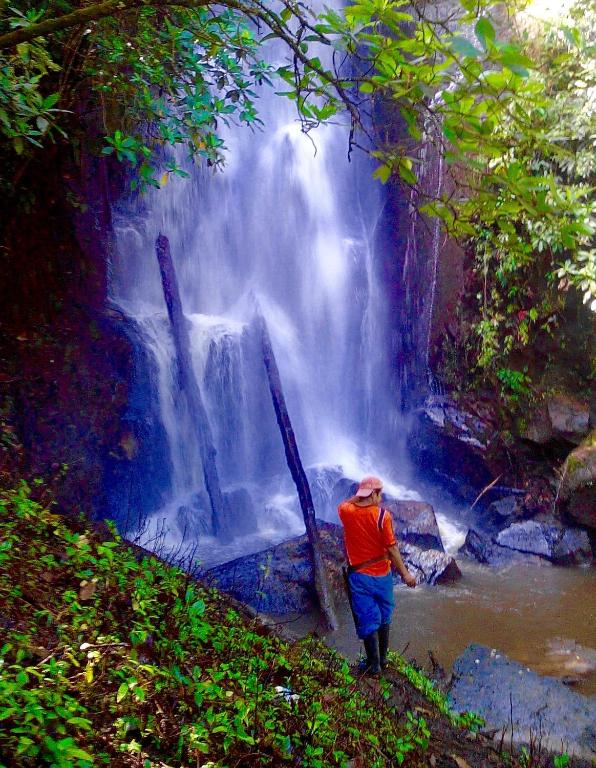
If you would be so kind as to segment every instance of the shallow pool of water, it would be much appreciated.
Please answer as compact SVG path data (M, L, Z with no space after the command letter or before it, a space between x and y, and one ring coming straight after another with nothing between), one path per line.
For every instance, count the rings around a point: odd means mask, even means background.
M400 586L395 589L396 607L391 633L391 647L417 659L422 664L427 663L429 649L441 665L448 669L469 643L476 642L494 648L541 674L579 680L574 689L586 694L596 694L596 570L587 568L559 568L548 566L517 566L499 570L461 561L462 579L451 585L430 587L422 586L412 590ZM326 638L331 645L353 659L360 651L347 604L341 604L340 630Z

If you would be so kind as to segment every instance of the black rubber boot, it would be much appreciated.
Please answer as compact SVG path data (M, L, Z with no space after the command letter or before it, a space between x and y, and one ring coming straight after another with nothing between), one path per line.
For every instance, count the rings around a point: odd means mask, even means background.
M389 641L389 636L390 624L382 624L379 628L378 632L379 646L379 656L380 666L382 670L387 669L387 656Z
M381 671L379 655L378 633L375 631L363 638L363 641L367 657L366 669L366 673L372 675L378 675Z

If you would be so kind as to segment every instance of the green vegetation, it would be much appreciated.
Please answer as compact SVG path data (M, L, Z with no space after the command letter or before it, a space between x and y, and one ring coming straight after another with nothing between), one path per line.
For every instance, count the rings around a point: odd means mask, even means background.
M594 207L595 159L594 148L596 69L594 62L594 17L586 0L576 0L567 20L558 27L545 24L541 41L528 43L534 63L534 73L528 84L533 90L524 104L516 104L516 110L523 110L532 130L521 134L516 120L504 114L494 130L505 151L490 159L496 174L507 176L514 184L500 185L497 196L475 214L477 222L472 241L477 279L473 301L476 307L477 365L488 373L495 373L506 390L515 395L526 392L529 379L514 363L520 352L544 339L556 340L557 347L571 342L581 346L581 340L569 340L565 312L568 302L567 290L573 286L581 295L584 304L596 312L596 251L592 245L595 230ZM589 310L583 315L588 326L591 320Z
M392 667L407 678L412 685L419 691L443 714L448 717L453 726L464 728L473 732L484 726L484 720L473 712L456 713L451 710L446 697L428 677L398 654L390 651L389 658Z
M33 497L44 489L23 484L0 496L0 600L2 607L0 636L0 764L14 766L144 766L180 765L239 766L299 765L314 768L351 765L355 757L365 766L423 765L431 736L430 725L419 713L396 709L391 683L384 681L379 689L365 689L342 658L311 637L291 645L268 632L261 624L247 618L218 592L195 583L186 573L124 545L112 528L100 537L80 520L64 519ZM414 674L416 686L459 726L478 725L477 719L449 715L445 702L419 672Z

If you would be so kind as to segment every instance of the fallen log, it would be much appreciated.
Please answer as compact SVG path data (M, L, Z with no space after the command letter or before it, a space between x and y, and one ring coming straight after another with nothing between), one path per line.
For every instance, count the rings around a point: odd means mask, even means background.
M319 534L316 525L314 505L308 481L301 461L295 436L287 409L279 372L265 319L257 307L255 314L255 324L260 338L269 387L278 424L281 434L288 466L297 489L306 529L312 561L315 588L321 610L322 617L330 630L338 629L338 623L324 563L320 549Z
M202 462L203 476L212 511L212 526L215 536L220 535L224 526L224 506L216 463L216 451L210 426L192 363L188 330L182 306L177 278L171 255L168 238L160 233L156 241L156 253L161 275L164 296L170 321L174 343L180 393L186 398L189 411L194 424Z

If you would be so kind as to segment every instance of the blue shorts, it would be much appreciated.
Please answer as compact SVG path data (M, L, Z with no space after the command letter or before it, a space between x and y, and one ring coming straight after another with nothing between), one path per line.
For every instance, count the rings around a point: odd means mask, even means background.
M358 637L362 639L379 628L383 624L390 624L394 607L393 586L393 581L391 573L384 576L375 576L357 572L349 574L349 579L351 591L352 607L355 616Z

